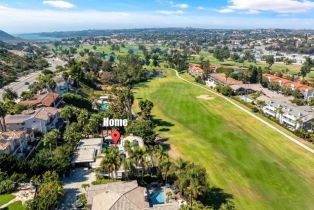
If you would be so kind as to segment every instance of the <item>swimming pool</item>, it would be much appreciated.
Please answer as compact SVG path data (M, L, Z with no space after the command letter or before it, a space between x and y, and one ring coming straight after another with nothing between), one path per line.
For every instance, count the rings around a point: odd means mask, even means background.
M106 104L104 104L100 106L100 110L103 111L104 111L108 110L109 106Z
M164 204L166 199L165 197L165 193L163 191L159 190L157 191L155 191L150 197L150 205L163 204Z

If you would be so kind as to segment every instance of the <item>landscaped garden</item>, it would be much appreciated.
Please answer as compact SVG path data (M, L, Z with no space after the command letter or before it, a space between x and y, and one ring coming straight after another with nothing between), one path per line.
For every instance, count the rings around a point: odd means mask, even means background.
M163 119L163 121L158 121L160 126L157 128L163 137L169 138L167 142L170 146L170 153L173 157L186 159L202 165L206 167L211 185L221 187L227 192L233 194L237 209L313 209L314 183L313 178L314 174L313 155L291 142L283 136L237 108L223 99L208 92L178 79L172 71L167 71L167 77L155 79L149 82L141 84L136 90L136 99L143 98L153 101L154 105L153 114L155 119Z

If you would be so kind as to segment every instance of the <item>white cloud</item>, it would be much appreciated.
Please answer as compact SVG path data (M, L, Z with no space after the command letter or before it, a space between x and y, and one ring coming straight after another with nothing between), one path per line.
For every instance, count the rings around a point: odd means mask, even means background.
M0 10L9 9L8 7L0 5Z
M160 10L156 11L157 14L166 15L180 15L184 14L184 11L180 10L173 11L171 10Z
M205 8L201 6L196 7L197 10L205 10Z
M224 13L228 13L236 11L246 11L252 14L255 14L259 12L263 12L288 13L304 13L308 12L314 8L314 1L304 0L250 0L230 0L230 5L226 7L219 10L219 12Z
M173 1L169 0L157 0L157 2L161 3L165 3L171 5L173 7L175 7L181 9L186 9L190 7L190 5L186 3L177 3Z
M47 0L49 1L43 1L43 4L49 5L53 7L65 9L69 9L74 7L75 5L69 2L63 1L53 1Z
M172 1L171 5L172 3L173 7L176 7L181 9L185 9L189 8L189 4L184 3L176 4L175 5Z

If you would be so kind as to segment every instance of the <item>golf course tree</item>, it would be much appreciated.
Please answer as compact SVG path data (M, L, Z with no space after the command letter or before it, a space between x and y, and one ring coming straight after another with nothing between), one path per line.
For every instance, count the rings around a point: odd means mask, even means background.
M223 86L219 84L217 86L216 84L216 88L215 86L216 91L226 96L231 96L233 95L233 91L231 87L229 86Z
M187 62L186 62L188 57L187 54L178 50L171 50L170 54L167 55L167 60L171 68L174 68L180 72L181 71L183 71L187 69Z
M222 209L221 206L229 206L225 209L235 209L232 201L232 197L230 194L224 193L221 189L217 188L212 188L209 186L209 182L207 174L206 169L199 165L180 159L172 165L172 169L174 177L174 184L179 190L181 195L189 202L189 206L184 209Z
M138 105L139 105L140 110L141 110L139 114L141 118L145 119L143 120L148 120L152 118L151 113L151 111L154 105L153 102L152 102L148 100L140 100Z
M46 171L42 176L38 177L34 181L36 185L37 189L37 192L35 198L27 203L26 206L28 210L43 210L54 209L58 204L61 200L64 194L64 190L61 182L57 173L53 171Z
M127 134L133 134L133 135L142 137L146 145L153 145L156 143L155 140L157 135L156 134L154 130L155 126L153 122L150 120L138 119L131 122L130 123L127 128L126 131Z
M266 55L264 58L266 62L269 66L270 69L271 67L275 62L275 59L273 55Z
M218 47L216 48L215 48L213 52L213 56L218 60L220 61L224 61L224 60L229 58L230 56L230 52L228 48L226 47Z
M129 119L132 119L132 107L134 100L134 96L130 86L127 87L117 88L116 87L113 91L114 93L118 98L118 102L122 108L124 113L127 113Z

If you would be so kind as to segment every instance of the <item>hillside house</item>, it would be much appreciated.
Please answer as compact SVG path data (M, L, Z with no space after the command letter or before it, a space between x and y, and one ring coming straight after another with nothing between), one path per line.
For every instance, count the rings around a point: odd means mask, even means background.
M51 130L52 129L57 128L61 128L63 124L63 122L60 116L60 112L59 109L52 107L43 107L35 110L29 110L25 111L21 114L11 115L7 115L5 118L6 126L8 130L22 130L29 129L40 132L44 134Z

